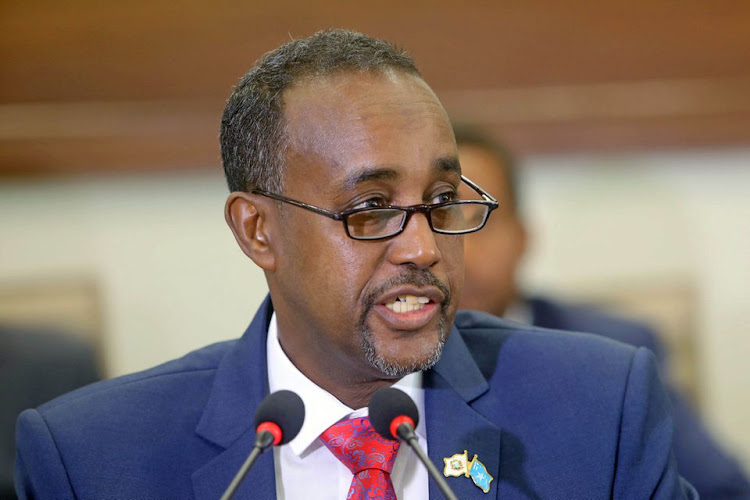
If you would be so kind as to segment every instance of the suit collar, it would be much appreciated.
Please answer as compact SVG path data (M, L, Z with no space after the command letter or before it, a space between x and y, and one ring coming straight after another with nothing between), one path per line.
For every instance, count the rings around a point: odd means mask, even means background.
M224 357L217 368L216 378L202 417L196 429L196 433L222 450L218 456L194 472L192 478L196 499L215 498L225 489L250 452L254 441L252 418L255 409L268 392L266 348L266 335L272 312L271 297L267 297L244 335ZM427 425L428 454L441 472L444 458L467 450L469 461L476 454L494 478L488 496L481 492L468 477L447 478L459 498L472 498L480 496L488 500L495 498L500 456L500 430L472 407L472 403L493 403L488 384L455 325L448 338L440 361L424 374L425 402L425 421ZM252 468L253 480L240 487L235 498L276 498L273 453L265 452ZM431 479L429 498L443 498ZM251 383L259 379L264 383Z
M442 356L432 370L442 378L453 390L457 392L460 398L467 403L472 401L488 391L489 385L474 360L467 346L463 340L456 326L453 326L452 330L446 341Z
M224 449L219 455L192 474L193 486L196 498L216 498L225 490L253 447L255 433L252 424L254 411L268 392L266 352L266 334L272 311L271 298L267 296L245 333L227 353L218 366L214 383L201 419L195 432L210 443ZM275 480L272 451L268 449L256 462L252 471L253 481L242 484L234 498L275 498Z
M251 427L253 410L268 393L266 346L267 329L273 312L271 301L268 296L262 304L252 322L242 337L220 362L210 396L201 419L196 429L197 434L214 444L227 448ZM432 388L436 375L467 404L489 391L489 386L456 327L453 326L440 359L433 369L426 372L424 384L426 390ZM264 380L263 384L247 383L252 380Z
M489 385L474 360L458 329L454 326L445 346L442 358L432 370L427 371L424 378L425 396L425 417L427 425L428 455L442 473L445 458L468 451L468 461L476 454L494 480L490 484L489 494L485 494L473 483L472 479L461 476L447 478L448 483L459 498L483 498L488 500L496 498L499 469L501 440L501 430L473 407L481 404L487 407L492 407L497 404L489 390ZM435 484L430 479L430 498L444 498Z

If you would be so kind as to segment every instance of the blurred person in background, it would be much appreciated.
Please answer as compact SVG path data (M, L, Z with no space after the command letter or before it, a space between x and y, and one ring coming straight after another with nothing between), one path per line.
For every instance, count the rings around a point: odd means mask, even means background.
M16 419L24 409L37 406L53 398L98 380L99 373L93 349L89 344L69 334L49 330L5 325L0 325L0 500L15 499L13 484L15 445L14 439Z
M596 307L569 304L550 298L525 295L519 285L518 274L529 240L529 235L520 211L516 160L507 148L478 127L463 123L455 123L454 128L463 175L482 186L499 201L500 207L482 231L465 236L465 259L466 281L460 308L484 311L523 323L546 328L598 334L631 345L648 348L656 354L661 372L665 373L666 353L656 334L648 325L616 316ZM675 387L668 387L675 418L674 451L680 473L695 487L703 499L750 499L750 483L736 460L724 451L712 437L695 411Z

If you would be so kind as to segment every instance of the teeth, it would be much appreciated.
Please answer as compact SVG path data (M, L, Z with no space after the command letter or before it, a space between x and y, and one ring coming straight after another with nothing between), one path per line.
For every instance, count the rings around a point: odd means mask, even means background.
M405 313L420 310L424 308L425 304L430 303L430 298L422 296L404 295L406 296L399 296L392 302L385 304L387 308L397 313Z

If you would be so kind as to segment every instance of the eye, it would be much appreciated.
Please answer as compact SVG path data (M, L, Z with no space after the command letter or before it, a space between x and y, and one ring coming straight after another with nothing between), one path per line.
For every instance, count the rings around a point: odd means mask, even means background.
M435 195L431 201L432 204L444 203L453 201L457 201L460 197L456 191L447 191L442 193Z
M377 196L373 196L359 202L350 209L374 208L383 207L388 205L387 201L383 197Z

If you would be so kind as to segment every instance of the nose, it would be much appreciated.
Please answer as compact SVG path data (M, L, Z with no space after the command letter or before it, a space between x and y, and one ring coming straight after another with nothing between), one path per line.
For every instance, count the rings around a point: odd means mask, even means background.
M425 213L413 213L409 218L403 231L392 239L389 248L389 257L392 263L399 265L407 264L420 268L429 268L441 260L441 253L436 240L436 235L431 229Z

